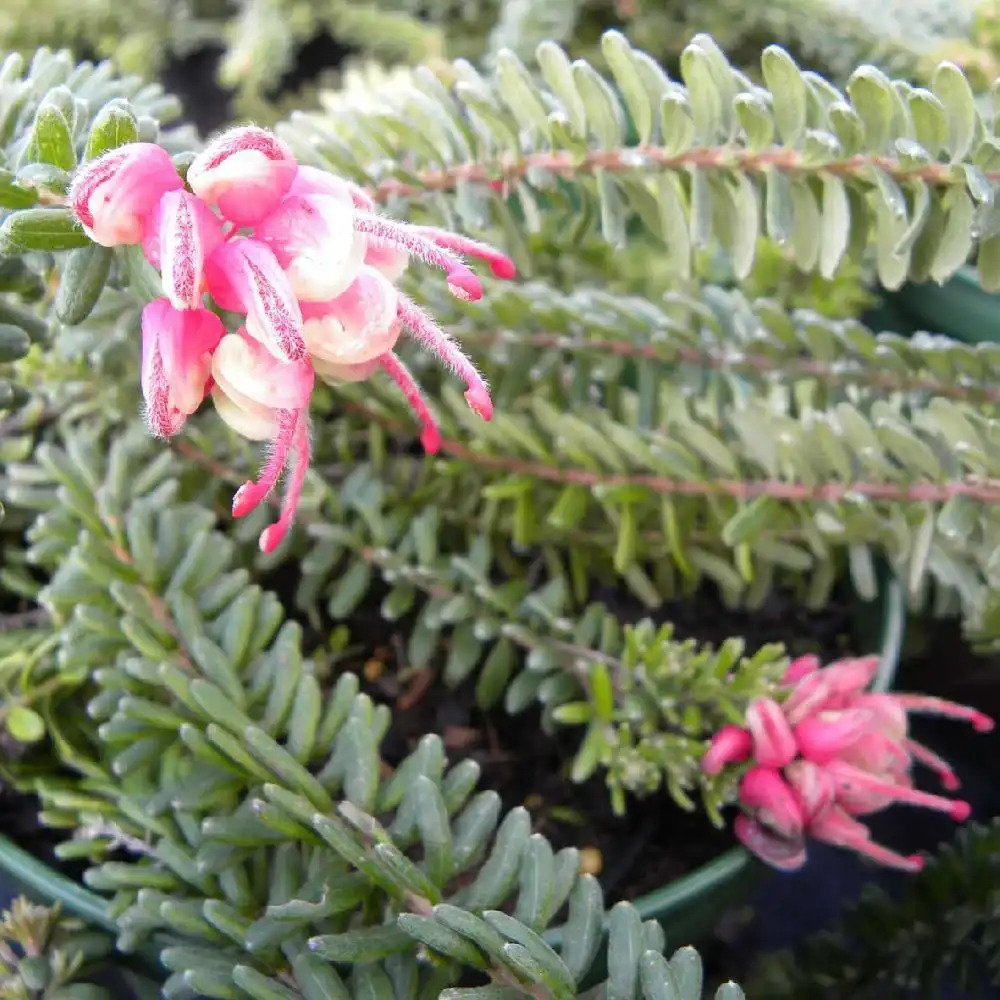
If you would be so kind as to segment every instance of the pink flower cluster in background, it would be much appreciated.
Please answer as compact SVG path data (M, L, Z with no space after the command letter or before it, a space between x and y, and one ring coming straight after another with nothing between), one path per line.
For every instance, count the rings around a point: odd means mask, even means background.
M783 680L789 691L782 703L770 698L757 698L748 707L744 726L726 725L715 735L701 763L706 774L717 774L729 765L751 762L738 787L742 811L735 822L736 835L748 849L770 865L783 870L795 870L805 863L807 837L848 848L885 865L918 872L924 863L918 855L903 856L873 842L868 829L857 817L873 813L897 802L943 811L959 822L969 818L969 803L915 790L910 773L915 761L935 771L945 789L954 791L960 785L949 765L927 748L908 737L908 711L932 713L968 721L981 733L993 729L993 720L975 710L932 697L910 694L872 693L867 690L878 668L877 657L844 659L822 668L816 657L804 656L792 661Z
M444 271L451 292L463 300L480 299L483 286L460 255L483 259L496 277L511 279L516 272L511 260L484 244L435 228L404 224L379 216L369 195L356 185L318 169L298 164L288 146L265 129L244 125L220 135L189 165L186 185L166 151L155 144L133 142L82 166L69 193L72 210L90 238L102 246L138 245L161 277L163 296L147 304L142 313L142 386L150 428L156 436L174 436L209 394L223 420L245 438L270 442L269 456L257 479L244 484L233 499L233 516L244 516L266 499L285 474L286 490L279 518L260 535L261 550L272 551L291 526L309 460L309 404L316 376L329 382L363 380L381 368L396 382L421 422L423 447L432 454L441 446L438 426L412 375L393 351L403 332L435 353L466 382L468 405L486 421L493 415L489 388L456 343L396 285L412 256ZM206 297L220 309L246 317L236 332L228 331Z

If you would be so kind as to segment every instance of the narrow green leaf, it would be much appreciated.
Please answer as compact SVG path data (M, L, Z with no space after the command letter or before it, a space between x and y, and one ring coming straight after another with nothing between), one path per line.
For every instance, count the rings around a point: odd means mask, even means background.
M765 83L772 95L775 118L784 146L797 146L804 136L807 123L807 92L806 85L798 66L785 50L775 44L766 48L762 54L761 67Z
M33 251L54 252L76 249L89 246L91 242L68 209L62 208L28 208L10 213L0 226L0 255L14 255Z

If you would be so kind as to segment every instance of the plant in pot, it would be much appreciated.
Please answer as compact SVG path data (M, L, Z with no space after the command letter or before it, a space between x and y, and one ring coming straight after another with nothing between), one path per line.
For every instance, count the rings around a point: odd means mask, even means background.
M985 132L961 72L942 66L933 100L864 66L841 93L773 47L761 62L769 92L752 84L703 36L682 53L682 86L615 32L602 40L610 77L544 43L537 78L507 54L489 78L460 62L438 78L425 69L374 109L293 116L277 133L242 127L199 150L155 121L169 103L98 68L42 52L27 70L10 60L0 76L8 140L0 247L18 280L7 286L9 357L39 342L15 368L7 392L22 407L4 426L4 591L20 626L5 655L8 786L38 798L64 873L24 856L30 837L2 852L27 886L115 931L119 950L162 963L167 996L310 997L359 994L467 997L574 996L598 975L614 996L700 996L702 967L691 949L665 957L666 932L689 939L751 865L708 821L741 790L757 853L788 866L759 836L764 805L744 787L747 756L785 781L758 744L753 706L780 714L790 660L772 641L831 660L875 645L850 638L855 598L876 599L880 559L899 582L882 590L954 614L989 636L995 423L982 406L989 379L975 350L874 334L856 321L699 282L694 250L720 244L743 281L765 236L832 281L844 259L869 253L884 276L923 261L938 274L961 265L954 232L981 191L965 162ZM466 381L465 399L422 353L394 355L399 322ZM667 885L651 899L606 908L597 871L620 899L641 898L643 868ZM887 600L885 684L898 648L903 606ZM406 264L404 249L445 271L447 283ZM910 218L911 174L933 211ZM269 494L286 464L288 485L275 517ZM497 280L479 277L454 252L485 260ZM244 438L273 440L264 468ZM843 842L874 853L859 824ZM667 826L686 835L675 849L656 835ZM737 747L704 757L718 732ZM650 288L652 256L671 282ZM469 347L486 383L444 329ZM152 431L136 414L139 381ZM797 850L806 823L781 834ZM456 231L494 240L503 254ZM625 145L627 116L640 141Z

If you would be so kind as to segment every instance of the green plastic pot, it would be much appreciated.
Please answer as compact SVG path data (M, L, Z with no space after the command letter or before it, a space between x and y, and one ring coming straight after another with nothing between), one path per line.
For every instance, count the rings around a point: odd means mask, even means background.
M901 330L895 325L887 327L902 333L911 333L920 330L946 334L968 343L991 342L1000 343L1000 294L987 292L980 287L977 270L967 266L960 269L953 278L941 285L931 282L909 284L888 298L891 308L901 318L906 329Z
M746 899L762 877L771 872L740 846L729 850L688 875L633 902L643 920L655 919L663 925L669 945L695 944L711 930L724 910ZM49 905L58 902L66 910L96 926L114 933L118 931L105 899L49 867L4 837L0 835L0 869L14 883L14 887L37 902ZM869 647L877 644L882 661L873 687L883 691L892 684L899 658L907 619L903 588L894 577L883 577L879 597L872 603L859 602L854 623L860 636L870 636ZM147 947L136 956L148 970L159 969L156 947ZM604 975L605 957L602 951L590 974L591 980ZM560 928L554 928L545 937L557 949L563 936Z

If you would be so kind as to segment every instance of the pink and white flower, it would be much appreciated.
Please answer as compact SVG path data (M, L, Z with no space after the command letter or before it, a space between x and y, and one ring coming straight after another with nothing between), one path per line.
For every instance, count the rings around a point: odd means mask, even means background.
M283 475L288 482L278 521L260 536L265 552L279 544L292 522L309 460L308 408L316 374L330 382L358 381L383 371L399 388L420 423L422 443L429 454L443 444L435 418L415 379L394 351L404 334L434 353L465 382L467 403L485 420L493 416L487 384L454 340L395 286L412 257L443 271L453 295L470 301L482 297L482 283L462 257L484 260L497 278L514 277L511 260L485 244L434 227L410 225L380 216L370 194L354 183L310 166L299 166L287 145L266 129L244 125L215 137L190 165L184 183L164 149L144 142L126 145L81 168L73 182L70 204L89 236L103 245L140 244L148 262L159 271L164 295L144 309L142 383L151 430L162 437L176 433L209 393L221 418L245 438L270 442L270 454L258 478L245 484L234 497L233 515L243 516L269 497ZM237 333L228 333L213 307L243 317Z
M187 174L187 182L194 194L207 204L216 206L223 217L239 226L254 226L278 206L291 187L299 168L290 148L270 132L256 126L243 126L231 129L212 140L190 165Z

